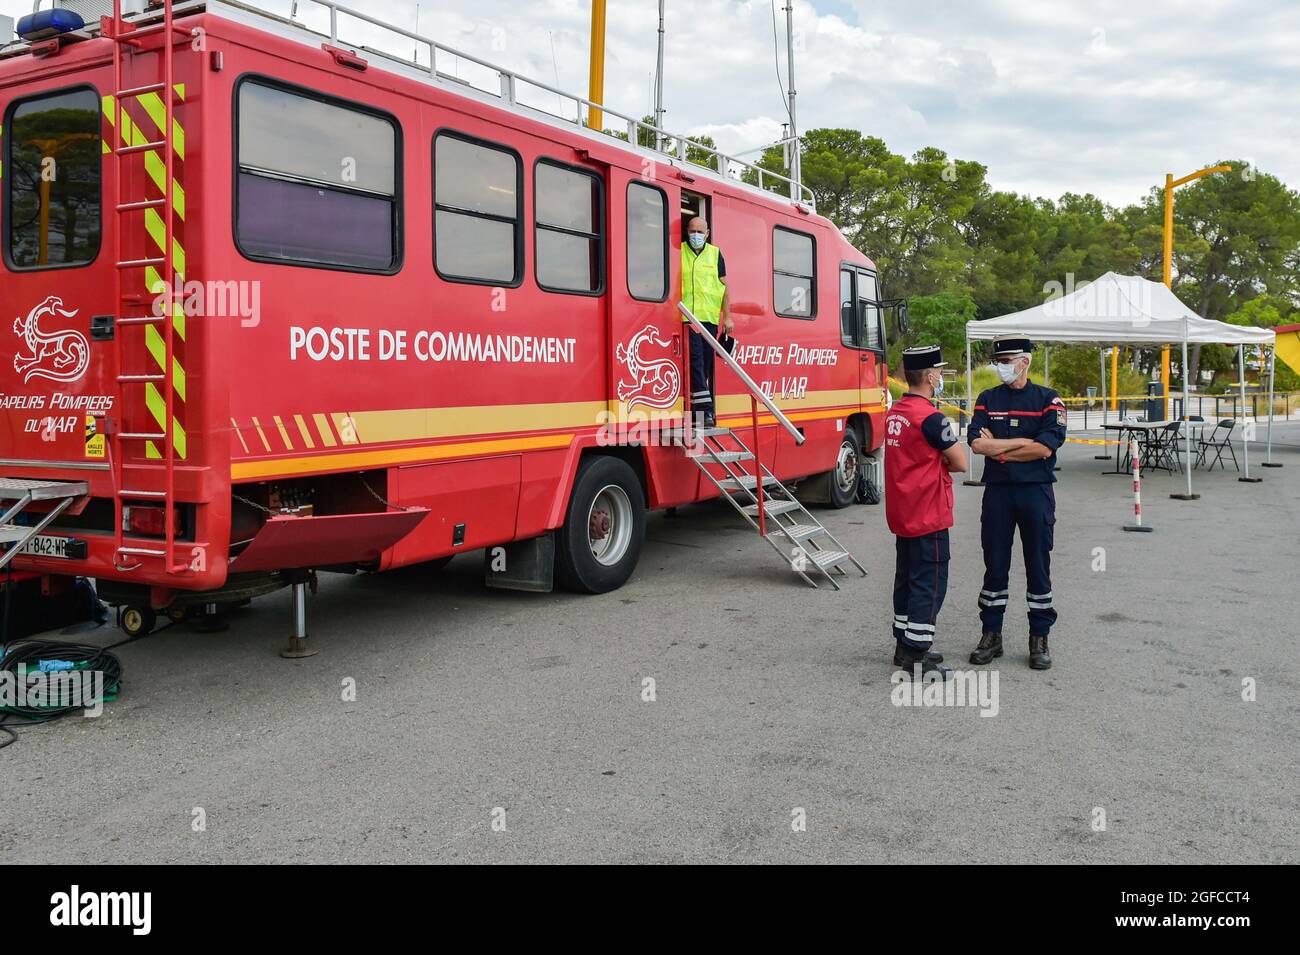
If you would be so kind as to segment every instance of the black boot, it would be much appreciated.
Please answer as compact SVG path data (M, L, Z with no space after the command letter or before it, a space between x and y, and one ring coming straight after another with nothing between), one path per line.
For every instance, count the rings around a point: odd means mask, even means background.
M1029 639L1029 666L1034 669L1043 670L1050 668L1053 663L1048 648L1048 637L1044 635L1031 635Z
M915 668L919 663L922 679L932 678L936 680L946 681L952 678L953 673L951 669L942 663L929 659L930 652L910 647L905 644L899 643L894 659L895 666L904 671L910 679L915 679Z
M944 658L941 652L933 650L927 650L924 655L924 660L933 663L942 663ZM897 643L893 661L895 666L904 666L904 655L903 657L904 644Z
M984 630L982 637L977 647L970 655L969 659L972 664L982 665L990 663L993 659L1003 655L1002 637L1000 633Z

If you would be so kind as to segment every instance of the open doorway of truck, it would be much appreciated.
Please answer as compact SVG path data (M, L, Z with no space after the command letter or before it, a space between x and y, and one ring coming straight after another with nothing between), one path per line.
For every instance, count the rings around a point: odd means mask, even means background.
M685 243L689 222L696 217L703 218L708 225L710 232L710 242L716 245L713 234L713 224L711 214L711 198L705 194L693 192L683 188L681 192L681 240Z

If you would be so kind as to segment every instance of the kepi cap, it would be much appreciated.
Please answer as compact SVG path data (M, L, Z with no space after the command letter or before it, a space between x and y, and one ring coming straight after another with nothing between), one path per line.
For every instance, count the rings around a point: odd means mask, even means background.
M1027 338L1007 338L994 341L993 353L995 357L999 356L1014 355L1023 353L1028 354L1033 351L1033 343Z
M935 368L940 368L948 364L942 360L940 345L923 345L904 349L902 354L904 371L920 371Z

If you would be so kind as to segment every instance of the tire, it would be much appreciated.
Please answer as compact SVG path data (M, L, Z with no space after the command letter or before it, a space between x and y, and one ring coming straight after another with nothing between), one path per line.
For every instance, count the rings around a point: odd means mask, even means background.
M645 533L644 493L636 473L626 462L614 457L601 455L588 458L580 466L576 475L565 520L556 535L556 577L561 586L574 592L596 594L609 592L623 585L635 570L642 549Z
M149 607L137 605L126 605L120 608L118 619L119 629L129 637L138 637L152 632L157 622L156 612Z
M851 426L846 426L838 452L836 464L825 476L826 486L825 499L830 506L836 508L845 508L855 502L863 464L861 446L856 429Z

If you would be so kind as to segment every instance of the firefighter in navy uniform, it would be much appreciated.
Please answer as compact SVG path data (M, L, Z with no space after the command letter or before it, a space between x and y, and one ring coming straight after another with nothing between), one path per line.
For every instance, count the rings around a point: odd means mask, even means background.
M948 528L953 525L953 494L951 473L967 469L966 451L952 423L937 409L933 399L942 390L941 355L939 346L923 346L903 350L903 365L908 391L890 407L886 420L885 454L886 514L889 528L896 536L896 570L893 595L895 649L894 664L912 676L915 665L921 664L921 672L947 680L952 670L942 664L942 655L932 650L938 616L946 594L950 553Z
M983 586L978 599L983 637L969 658L972 663L985 664L1002 655L1002 625L1009 594L1009 576L1015 532L1019 529L1025 564L1029 631L1029 667L1046 670L1051 664L1047 638L1058 616L1053 607L1050 561L1055 526L1055 455L1066 439L1066 408L1057 392L1028 380L1032 343L1026 338L1008 338L994 343L995 367L1003 384L978 395L967 435L972 451L985 456L981 535L985 566Z

